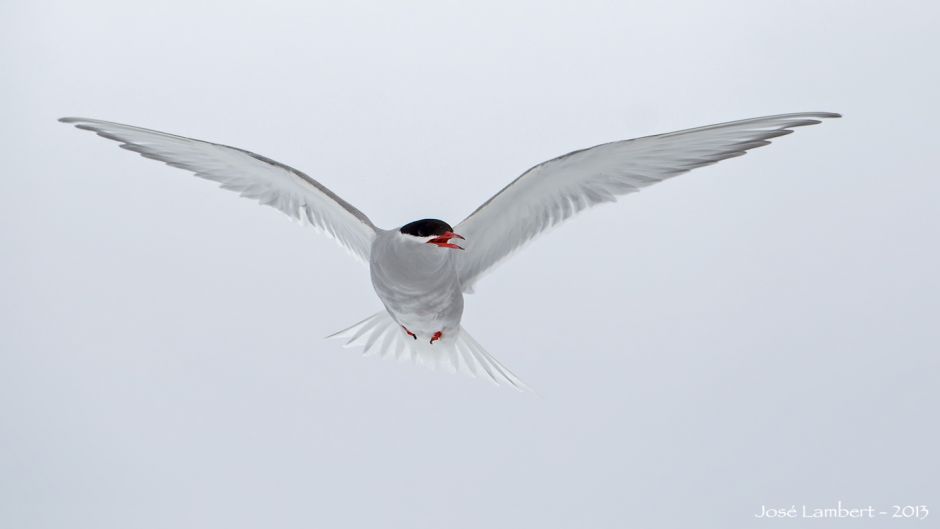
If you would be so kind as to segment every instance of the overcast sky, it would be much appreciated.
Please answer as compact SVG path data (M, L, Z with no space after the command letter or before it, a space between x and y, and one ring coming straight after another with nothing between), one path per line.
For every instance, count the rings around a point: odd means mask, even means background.
M146 528L803 527L803 520L753 520L761 505L924 504L940 512L938 401L940 180L937 174L938 9L933 2L658 2L484 3L115 1L7 2L0 4L3 170L0 219L0 526L12 528ZM526 168L556 155L598 143L754 116L797 111L836 111L846 117L803 129L747 156L704 168L579 216L540 239L484 279L468 299L463 323L482 344L538 392L538 397L396 362L369 359L321 338L380 309L366 270L327 238L198 178L117 149L115 144L55 122L66 114L113 120L251 149L313 175L386 228L429 216L456 223ZM855 521L851 527L894 527L902 521Z

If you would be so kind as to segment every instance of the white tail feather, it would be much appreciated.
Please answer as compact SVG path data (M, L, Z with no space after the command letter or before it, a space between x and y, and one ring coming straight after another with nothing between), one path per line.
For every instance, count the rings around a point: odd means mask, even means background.
M423 340L416 340L408 336L397 322L385 311L381 311L347 328L327 337L345 340L344 347L363 347L363 356L378 356L408 361L433 369L442 369L451 373L462 372L474 377L484 378L498 385L505 384L521 391L531 391L519 378L487 352L466 330L461 327L456 337L431 344Z

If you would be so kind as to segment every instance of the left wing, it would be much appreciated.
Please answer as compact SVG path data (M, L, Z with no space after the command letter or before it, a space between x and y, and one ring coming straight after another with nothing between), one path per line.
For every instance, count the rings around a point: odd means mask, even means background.
M335 240L364 262L368 263L372 243L377 230L367 216L314 179L295 169L260 155L237 148L122 124L92 119L68 117L58 121L74 124L77 128L92 131L105 138L121 142L120 147L136 152L147 158L162 161L171 166L191 171L197 176L220 183L222 188L238 192L243 196L273 207L296 219L308 222Z
M460 253L457 264L463 290L468 293L482 274L545 230L596 204L615 201L617 197L694 169L745 154L748 150L770 144L770 139L792 133L792 128L820 123L819 118L842 117L836 113L812 112L787 114L742 120L664 134L608 143L570 153L535 166L524 173L481 206L454 229L467 239L467 251Z

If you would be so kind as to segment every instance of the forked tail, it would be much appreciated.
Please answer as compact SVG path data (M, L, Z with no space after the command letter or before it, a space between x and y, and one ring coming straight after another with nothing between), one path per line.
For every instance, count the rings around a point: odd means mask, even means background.
M506 384L520 391L530 390L521 380L492 356L461 327L456 338L431 344L424 340L415 340L408 336L401 327L387 312L383 310L347 328L327 337L346 340L344 347L362 346L364 356L380 356L412 361L420 365L434 369L443 369L451 373L462 372L474 377L480 377L491 381L496 384Z

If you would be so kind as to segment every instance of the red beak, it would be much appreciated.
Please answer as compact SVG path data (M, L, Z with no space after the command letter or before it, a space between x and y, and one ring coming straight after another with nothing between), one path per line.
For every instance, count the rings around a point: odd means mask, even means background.
M452 239L457 238L462 240L465 238L458 234L448 231L443 234L426 242L429 244L434 244L440 247L447 248L457 249L464 250L461 246L448 242Z

